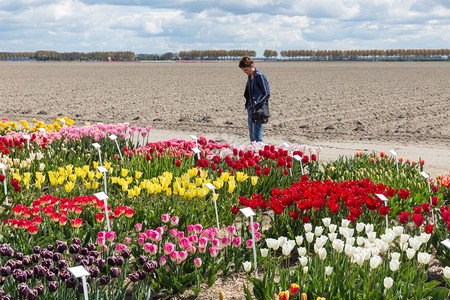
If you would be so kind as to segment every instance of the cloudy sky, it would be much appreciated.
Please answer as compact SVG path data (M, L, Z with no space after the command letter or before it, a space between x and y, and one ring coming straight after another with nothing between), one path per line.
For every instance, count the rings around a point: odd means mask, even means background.
M299 49L336 49L345 50L350 49L435 48L450 48L450 0L104 0L100 1L82 0L0 0L0 51L19 52L23 51L52 50L61 52L132 51L136 53L154 53L177 52L181 50L232 49L245 49L256 50L262 56L264 49L282 50Z

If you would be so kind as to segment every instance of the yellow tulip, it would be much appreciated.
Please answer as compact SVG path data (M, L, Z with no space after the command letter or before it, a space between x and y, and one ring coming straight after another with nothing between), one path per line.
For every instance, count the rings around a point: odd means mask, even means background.
M92 182L92 187L93 189L97 189L99 185L99 182L95 181Z
M62 185L64 183L65 179L65 177L61 176L60 176L57 181L59 185Z
M70 174L69 177L69 181L75 182L77 180L77 176L74 174Z
M95 161L93 163L93 169L97 169L98 165L99 167L99 162Z
M242 172L236 172L236 181L241 182L246 181L248 179L248 175Z
M89 170L91 168L87 165L85 165L82 167L83 171L87 173Z
M258 177L256 176L251 176L251 182L252 186L255 186L256 185L258 181Z
M207 177L208 173L208 171L206 170L201 170L200 173L200 177L204 179Z
M228 193L231 193L229 194L233 193L234 189L235 191L236 185L236 183L233 179L232 181L228 181Z
M135 177L136 179L140 179L142 176L143 172L139 171L136 171L135 173Z
M106 161L104 163L105 168L107 169L111 169L111 163Z
M97 171L96 170L95 175L97 179L101 179L103 175L101 172Z
M133 178L128 176L127 178L126 176L126 182L127 184L131 184L133 182Z
M167 188L166 192L166 196L171 196L172 192L171 188Z
M231 173L226 172L223 172L220 177L224 182L227 182L229 178L230 174Z
M202 178L198 178L197 176L195 183L195 184L197 187L202 185L203 183L203 179Z
M190 178L197 176L198 172L198 169L197 168L193 168L189 170L188 169L188 174Z
M85 181L83 181L83 183L86 189L88 189L88 190L92 188L92 186L91 182Z
M126 177L127 177L129 170L124 168L122 168L121 171L121 176L125 178Z
M70 193L73 189L75 185L74 182L67 182L65 186L65 189L67 193Z
M128 186L125 182L123 185L122 183L122 191L124 191L124 192L128 190Z

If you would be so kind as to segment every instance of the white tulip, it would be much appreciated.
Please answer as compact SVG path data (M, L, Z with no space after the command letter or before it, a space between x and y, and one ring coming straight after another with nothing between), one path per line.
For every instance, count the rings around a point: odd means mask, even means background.
M320 248L318 251L318 255L320 260L324 260L326 258L327 254L327 252L325 248Z
M283 236L282 236L278 238L278 242L280 247L283 247L284 244L287 240L287 238Z
M450 268L449 266L445 266L447 267L443 268L443 274L445 278L450 279Z
M296 236L295 239L298 247L299 246L303 243L304 238L302 237L304 236Z
M348 227L350 223L350 221L346 219L342 219L341 226L341 227L345 228L349 228Z
M365 228L365 224L360 222L359 221L356 225L356 229L358 233L362 232Z
M267 238L265 241L267 246L269 249L273 249L274 245L274 243L276 240L271 238Z
M354 237L350 237L346 239L346 244L353 245L355 244L355 239Z
M292 251L295 246L295 242L293 240L289 240L283 244L282 251L283 255L288 256L290 255Z
M369 249L361 248L362 249L361 251L364 255L364 257L365 261L369 260L372 256L371 251Z
M380 256L374 256L370 258L370 266L372 269L376 269L382 262L382 260Z
M300 247L296 250L298 250L298 253L300 257L302 257L306 255L306 248L302 247Z
M374 228L373 224L366 224L366 226L365 230L366 234L368 234L372 232L373 232Z
M421 241L420 237L413 237L409 239L409 245L416 251L418 251L419 250L421 245L422 245L422 239Z
M393 260L395 259L391 260L389 266L390 266L390 270L393 272L397 271L399 269L400 263L398 260Z
M380 251L380 248L376 247L373 247L369 248L372 256L376 256L379 255Z
M349 245L345 245L345 253L348 257L352 257L354 253L355 248L353 246Z
M401 244L399 245L401 250L404 251L406 251L409 247L409 243L407 242L403 244Z
M365 242L365 238L361 236L358 236L358 238L356 240L357 245L359 246L363 246Z
M418 255L418 262L422 264L428 264L431 258L431 254L426 253L422 252L419 252Z
M325 273L328 277L329 276L332 274L333 269L334 268L330 266L326 266L325 269Z
M404 227L402 226L394 226L393 229L393 231L396 236L400 236L402 235L404 231Z
M392 286L394 281L393 280L391 277L386 277L384 280L384 286L386 289L390 289Z
M331 233L334 233L336 231L337 227L337 225L335 224L330 224L328 228Z
M401 255L400 253L396 252L392 252L391 255L391 259L394 260L399 260Z
M308 266L304 266L303 269L303 273L305 276L308 272Z
M274 240L273 244L273 248L272 249L276 251L277 250L279 249L280 245L280 244L278 240Z
M303 256L299 258L300 263L302 266L306 266L306 265L308 262L308 258L305 256Z
M329 239L332 243L337 237L337 233L329 233L328 236Z
M335 249L338 253L342 253L342 252L344 248L344 243L343 241L339 239L334 239L336 240L332 241L332 245L333 249Z
M243 265L245 272L250 272L250 271L252 267L252 266L251 262L247 261L243 262Z
M364 259L364 254L361 252L355 252L353 255L353 261L360 266L362 266L363 265L365 260Z
M407 243L410 237L410 235L406 234L402 234L400 235L400 239L399 243L402 244L403 244Z
M324 226L328 228L330 226L331 222L331 218L323 218L322 221L324 225Z
M315 236L316 236L318 237L322 235L323 231L324 230L322 226L318 226L316 227L315 228L315 232L314 230Z
M326 243L328 239L326 236L321 236L317 238L316 237L316 242L317 248L322 248Z
M304 223L304 231L307 233L312 231L312 225L310 223L306 223L305 225Z
M411 260L415 255L416 251L412 248L408 248L406 251L407 258Z
M392 230L390 231L386 230L385 234L381 235L381 239L385 242L389 244L390 243L394 240L396 236L395 235Z
M263 249L260 249L261 253L261 256L264 258L268 256L269 249L265 248L261 248Z
M367 237L370 242L373 243L375 241L376 237L376 232L372 232L374 231L367 233Z
M308 243L311 243L313 241L314 237L314 233L310 232L307 232L306 235L306 239Z
M423 244L429 243L428 242L431 237L431 234L428 234L424 232L424 234L423 232L420 236L421 239Z

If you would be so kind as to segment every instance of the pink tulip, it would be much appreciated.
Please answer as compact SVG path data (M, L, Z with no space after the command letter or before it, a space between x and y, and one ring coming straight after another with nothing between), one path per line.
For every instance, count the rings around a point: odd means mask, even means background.
M188 234L193 234L195 231L195 226L193 225L187 225L187 230Z
M173 226L177 226L179 222L179 218L176 216L175 216L171 218L171 225Z
M169 232L170 235L174 240L177 236L178 230L176 229L171 229Z
M201 232L203 227L202 226L201 224L197 224L193 226L195 226L195 229L196 233L200 233Z
M212 241L212 244L214 247L218 247L220 243L219 239L214 238Z
M198 236L196 235L190 235L189 237L188 235L188 240L193 243L197 243L198 241Z
M159 264L160 266L164 266L166 263L166 257L165 256L161 256L159 259Z
M241 243L241 241L240 237L236 237L232 239L233 246L235 247L239 247Z
M199 242L199 246L204 247L206 247L208 240L206 238L202 237L197 241Z
M109 242L113 242L115 240L116 234L114 231L108 231L110 232L106 232L105 236L106 238Z
M235 231L235 226L228 226L227 229L228 234L233 235L234 235Z
M231 238L226 236L222 238L221 242L224 247L226 247L230 245L231 243Z
M261 233L260 232L256 232L254 233L255 237L255 242L259 241L261 238Z
M124 244L130 244L132 239L129 237L125 237L124 240Z
M103 237L98 237L97 239L97 243L100 247L101 246L105 244L105 238Z
M145 128L148 133L151 129L151 126L146 126Z
M165 223L169 222L170 218L170 215L168 214L164 214L161 216L161 220Z
M174 250L175 249L175 245L171 243L167 242L164 246L163 249L164 247L164 251L166 255L167 255L171 254Z
M219 250L218 248L213 246L214 247L210 247L209 252L210 252L210 256L212 257L216 257L218 254Z
M248 239L246 242L247 248L252 248L253 243L252 240L253 239Z
M134 226L136 231L139 232L142 230L142 224L140 223L136 223L138 224L134 224L136 225Z
M198 249L199 253L205 253L206 251L206 246L202 247L203 246L199 246Z
M195 258L194 261L194 263L195 267L200 268L202 264L202 262L201 258L197 257L199 258Z

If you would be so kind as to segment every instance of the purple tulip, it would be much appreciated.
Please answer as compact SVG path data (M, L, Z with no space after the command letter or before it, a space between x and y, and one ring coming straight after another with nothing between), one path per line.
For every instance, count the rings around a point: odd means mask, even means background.
M76 286L77 282L76 278L72 277L68 277L70 278L65 279L65 284L67 288L74 288Z
M0 285L3 285L6 279L5 277L0 277Z
M30 257L26 256L25 255L22 259L22 261L23 265L27 266L31 264L31 260Z
M90 268L89 272L92 278L95 278L99 276L100 272L99 268L97 267L93 267L91 268Z
M27 279L29 279L33 278L34 273L32 269L27 270L25 271L27 276Z
M117 265L116 264L116 258L114 257L108 257L107 260L108 265L113 266Z
M38 295L42 295L44 290L44 286L42 285L39 285L35 286L36 291L37 289Z
M53 245L49 244L48 246L47 244L47 248L49 251L53 251L54 247Z
M150 261L148 262L143 265L144 269L146 272L150 272L154 271L157 267L157 263L154 261Z
M2 276L6 276L5 277L10 275L12 271L10 266L5 266L7 267L1 267L0 269L0 273Z
M100 255L100 253L99 252L94 250L95 251L89 251L88 255L95 258L96 260Z
M36 253L32 254L32 255L31 259L33 263L38 263L40 259L40 254Z
M81 245L79 244L81 244L81 240L78 238L76 237L72 239L72 243L75 244Z
M15 256L17 258L15 259L21 260L22 260L22 259L24 256L24 254L19 252L17 252Z
M72 244L69 248L69 253L71 254L75 254L79 253L81 249L80 245L76 244Z
M130 257L131 255L131 251L128 249L123 249L121 252L121 256L126 259Z
M53 252L52 252L48 250L45 249L41 251L41 256L45 259L52 259L53 257Z
M88 254L89 250L85 247L83 248L81 248L80 253L81 254L85 256Z
M17 261L15 261L15 268L17 269L21 269L23 265L23 262L19 260Z
M110 269L110 276L113 278L118 278L120 275L120 270L121 269L117 268L114 267Z
M37 290L35 289L29 289L27 294L26 297L29 300L33 300L37 299L37 297L39 294Z
M118 256L117 258L116 256L116 265L121 266L124 264L124 258L122 256Z
M50 281L54 280L56 276L55 273L54 273L50 271L48 271L46 275L46 279L49 281Z
M66 242L60 241L56 241L56 248L57 252L62 253L68 248L68 246Z
M139 275L139 279L141 280L145 279L145 278L147 274L146 272L142 270L138 270L137 273Z
M99 282L101 286L102 284L103 286L108 284L110 280L110 278L108 276L104 275L100 278Z
M71 278L71 274L67 269L63 269L65 270L62 270L59 276L60 279L65 280L69 278Z
M11 248L7 248L5 254L6 256L10 257L14 256L14 250Z
M75 261L79 263L84 257L82 257L84 256L80 254L76 254L75 257Z
M81 293L83 293L84 289L83 291L83 287L82 283L79 283L78 287L78 291ZM90 287L89 283L86 283L87 289L88 291L90 288Z
M39 246L34 246L33 249L33 253L38 254L40 254L40 250L41 250Z
M140 255L138 260L140 265L143 265L147 260L147 259L144 255Z
M28 292L29 288L26 283L22 283L18 285L18 291L21 296L25 296Z
M35 267L34 265L33 272L35 277L37 278L41 278L45 277L46 273L46 269L42 266L40 265L36 265Z
M61 253L53 253L52 259L54 260L52 261L59 261L61 258Z
M53 261L53 260L49 258L45 258L44 260L43 258L42 264L41 262L42 266L49 268L51 265L52 267Z
M19 269L17 269L13 271L13 276L15 280L15 281L20 282L25 282L27 279L27 273Z
M97 260L97 266L100 268L98 269L102 269L105 268L106 264L106 261L104 259L101 259Z
M11 269L12 270L16 269L16 265L15 261L11 260L8 260L6 264L5 263L5 267L8 267L8 265Z
M89 251L94 251L95 249L95 245L91 243L88 243L90 244L86 244L88 245L86 246Z
M61 269L67 268L67 264L68 265L66 260L59 260L58 263L58 267Z
M50 292L56 292L59 286L59 283L56 281L51 281L50 283L49 281L48 288Z
M129 274L128 277L132 282L136 282L139 281L139 275L136 273L131 273L133 274Z

